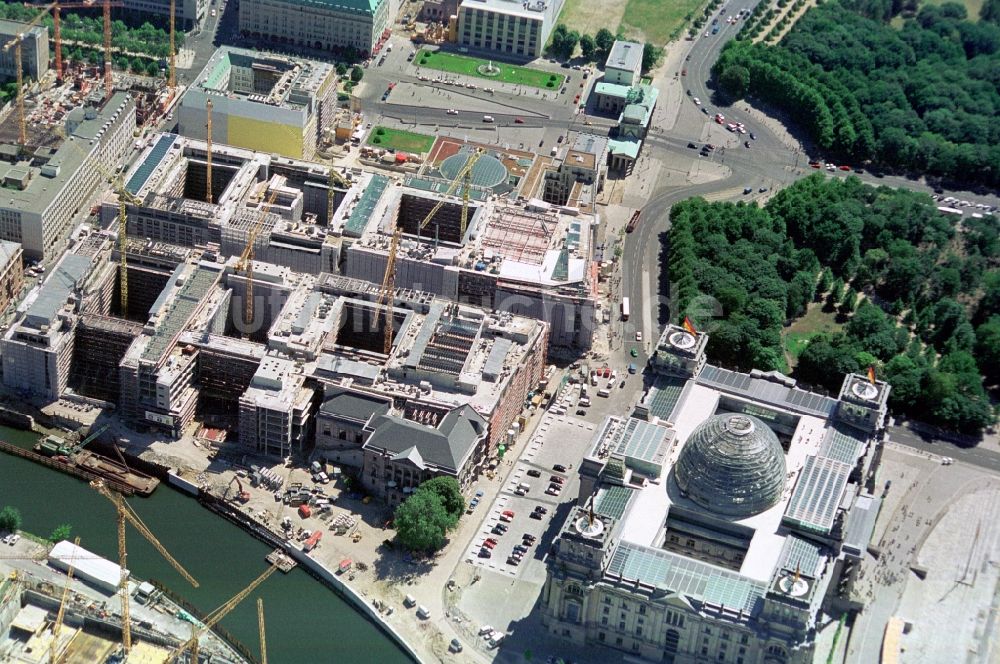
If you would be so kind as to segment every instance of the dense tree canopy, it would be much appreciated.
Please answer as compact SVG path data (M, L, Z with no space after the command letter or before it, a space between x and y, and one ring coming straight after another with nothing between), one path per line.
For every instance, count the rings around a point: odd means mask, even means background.
M458 522L447 511L440 497L434 491L418 490L396 508L394 523L398 539L408 549L415 551L433 552L443 547L446 541L445 534Z
M0 512L0 531L14 532L20 529L22 522L21 512L15 507L7 505Z
M764 207L690 199L672 207L667 266L670 292L680 318L689 314L700 328L710 332L708 351L712 361L740 369L786 370L781 329L786 322L803 314L811 301L824 294L845 321L841 333L815 336L798 358L795 375L803 383L837 392L845 373L861 371L874 363L893 386L891 405L898 412L963 432L979 431L993 420L982 374L995 386L1000 378L1000 220L993 216L963 221L962 234L955 234L954 219L941 214L927 195L863 184L857 177L834 181L817 174L781 191ZM696 307L704 295L716 299L723 316L715 320L699 320Z
M994 0L983 7L984 20L978 23L967 22L964 8L958 4L922 5L918 14L898 30L887 23L903 6L890 0L832 0L808 11L776 47L739 38L726 46L713 70L722 88L735 97L753 95L792 112L823 151L857 163L871 161L891 168L994 186L1000 185L1000 123L996 122L1000 104L1000 25L991 17L1000 12Z

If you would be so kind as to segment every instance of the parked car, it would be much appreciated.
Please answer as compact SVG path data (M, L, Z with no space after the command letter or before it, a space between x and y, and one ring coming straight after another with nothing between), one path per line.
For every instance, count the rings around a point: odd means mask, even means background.
M491 558L492 554L490 549L484 547L479 550L478 557L483 558Z
M554 463L553 468L556 472L567 472L567 467L562 464L555 464Z
M512 555L508 557L507 561L506 561L508 565L516 566L519 564L520 560L516 557Z
M530 477L536 477L536 478L541 476L541 471L537 469L529 469L526 474Z
M494 538L487 538L484 542L483 546L487 548L492 549L498 545L498 540Z
M560 490L556 489L555 489L551 486L544 492L548 495L554 496L558 496Z
M564 483L565 479L563 477L556 475L551 475L550 480L550 482L560 484L560 485Z
M541 505L537 505L533 510L537 513L543 514L541 515L547 514L548 510L547 508Z
M543 515L543 514L537 511L533 511L529 516L529 518L537 520L541 520Z
M458 653L462 652L463 647L461 643L457 638L453 638L449 645L449 650L454 653Z

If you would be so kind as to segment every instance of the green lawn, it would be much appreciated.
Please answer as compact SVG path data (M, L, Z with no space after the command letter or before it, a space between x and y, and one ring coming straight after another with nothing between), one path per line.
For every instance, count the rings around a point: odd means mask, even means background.
M433 136L402 130L392 129L379 126L373 129L368 138L368 144L392 150L413 153L425 153L429 152L435 140Z
M805 349L813 337L823 333L834 333L841 330L842 325L836 321L836 314L832 312L824 312L822 303L811 303L808 308L806 314L793 322L783 334L786 353L786 358L790 361L793 366L798 357Z
M704 4L704 0L674 0L668 3L661 0L629 0L621 24L628 36L640 34L645 40L661 46L667 43L674 33L684 27L687 15L698 13L699 8Z
M441 71L478 77L487 80L494 80L508 83L525 85L545 89L560 89L565 77L561 74L554 74L530 68L514 66L498 61L492 61L494 66L500 68L500 74L496 76L486 76L480 73L478 67L487 65L490 61L439 51L421 50L413 61L418 66Z

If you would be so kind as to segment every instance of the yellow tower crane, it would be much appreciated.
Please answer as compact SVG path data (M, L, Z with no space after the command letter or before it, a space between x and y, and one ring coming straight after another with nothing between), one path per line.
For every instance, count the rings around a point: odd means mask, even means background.
M245 296L244 319L245 330L248 330L254 319L253 269L254 251L254 246L258 235L270 210L278 195L278 191L276 187L270 197L261 208L259 218L250 229L246 246L237 263L236 269L246 275L246 291Z
M176 60L175 37L175 24L176 0L170 0L169 13L169 62L168 85L172 96L175 92L176 84Z
M212 116L213 104L211 100L207 100L206 103L206 200L210 205L213 201L212 188Z
M376 304L376 311L373 320L377 321L384 310L384 352L387 356L392 350L393 326L393 295L395 288L395 275L397 255L403 230L402 225L397 222L394 227L389 249L386 268ZM462 168L443 193L445 197L452 196L459 185L463 185L462 198L461 232L464 237L466 226L468 205L470 194L472 168L485 153L480 149L475 149L468 157ZM447 201L443 197L429 212L419 225L418 230L423 230Z
M351 184L346 180L337 172L333 166L330 166L328 176L328 199L327 203L328 207L328 214L326 223L329 225L331 223L334 213L335 203L334 187L348 188Z
M57 660L57 644L63 621L71 584L74 573L73 559L72 557L67 570L67 578L64 586L60 604L52 630L52 638L50 642L49 655L49 660L50 664L55 664ZM80 537L76 537L73 544L78 547L80 542Z
M122 495L109 489L101 479L91 481L90 486L112 503L116 508L119 561L121 574L120 587L123 645L123 651L126 658L131 649L131 634L127 564L127 554L125 536L125 524L127 520L166 559L177 572L196 588L200 585L171 555L156 538L134 510L125 502Z
M190 639L176 648L167 655L166 662L174 662L186 649L192 653L188 661L196 664L198 660L198 640L227 615L278 569L270 564L266 570L246 587L206 617L200 627L194 629Z
M102 164L85 153L74 142L70 141L63 127L58 127L53 130L59 134L64 141L79 151L85 161L90 163L110 184L118 199L118 235L120 256L119 260L120 304L122 317L127 317L128 309L128 277L126 251L127 245L127 204L141 205L142 201L127 189L121 174L113 174Z
M24 26L25 31L18 34L4 45L2 49L6 54L13 46L16 75L16 105L18 117L19 143L22 148L27 145L26 121L24 105L23 76L23 66L22 43L28 30L37 24L46 16L53 5L47 3L35 17Z
M259 635L261 654L261 664L267 664L267 654L266 639L264 615L262 598L258 598L257 603L258 617Z

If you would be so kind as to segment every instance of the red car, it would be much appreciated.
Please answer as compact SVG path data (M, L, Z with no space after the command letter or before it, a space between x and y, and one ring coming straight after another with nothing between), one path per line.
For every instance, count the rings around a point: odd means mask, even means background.
M498 544L497 540L493 539L494 538L489 538L484 541L483 546L487 548L492 549Z
M506 510L502 512L502 516L505 516L511 518L511 519L515 517L515 512L514 512L510 510Z
M524 122L523 118L519 117L515 117L514 121L516 125L517 124L523 124Z
M821 164L817 162L810 162L809 164L811 168L817 169L821 168Z
M837 168L842 171L850 171L852 170L850 166L846 165L841 165Z

